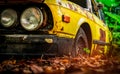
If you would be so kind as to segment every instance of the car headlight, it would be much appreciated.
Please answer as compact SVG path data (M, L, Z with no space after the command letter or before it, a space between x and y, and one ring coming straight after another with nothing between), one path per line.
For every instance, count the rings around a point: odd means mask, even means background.
M43 16L42 12L39 8L35 7L31 7L29 8L28 8L22 13L21 18L21 24L23 28L29 31L34 31L38 29L39 29L43 22Z
M4 10L1 14L0 20L1 24L5 27L10 27L16 24L17 18L17 12L15 10L11 9L8 9Z

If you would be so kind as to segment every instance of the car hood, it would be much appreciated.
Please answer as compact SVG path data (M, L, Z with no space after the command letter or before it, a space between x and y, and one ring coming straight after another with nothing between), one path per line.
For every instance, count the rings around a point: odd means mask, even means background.
M41 3L45 0L0 0L0 4L11 3L21 3L30 2L34 2Z

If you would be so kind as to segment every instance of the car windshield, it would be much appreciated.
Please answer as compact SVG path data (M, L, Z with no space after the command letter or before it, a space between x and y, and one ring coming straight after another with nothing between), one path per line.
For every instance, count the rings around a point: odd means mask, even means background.
M85 0L68 0L75 3L79 5L84 8L87 8L87 1Z

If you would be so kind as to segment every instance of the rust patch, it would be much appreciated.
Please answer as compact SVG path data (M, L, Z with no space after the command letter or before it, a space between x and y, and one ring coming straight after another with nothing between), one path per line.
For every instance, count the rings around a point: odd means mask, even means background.
M100 40L105 42L107 41L105 41L106 37L105 31L101 30L103 29L100 29L100 33L101 37L100 35ZM105 53L104 52L104 47L105 46L97 45L96 49L98 53L97 54Z
M96 49L94 45L94 48L92 56L97 55L104 54L104 47L106 47L98 44L97 44ZM101 28L99 32L100 32L100 41L102 41L106 42L106 37L105 30L104 32Z
M100 40L106 42L105 40L106 38L105 30L104 32L101 28L100 30L100 36L101 34L100 39Z

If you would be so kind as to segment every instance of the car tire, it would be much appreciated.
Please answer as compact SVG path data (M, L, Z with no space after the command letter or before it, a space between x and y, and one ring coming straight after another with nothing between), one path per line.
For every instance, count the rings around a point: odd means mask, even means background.
M89 50L88 47L89 49L88 40L84 30L82 29L84 28L80 28L78 31L78 32L74 41L73 50L73 52L71 54L74 56L84 55L84 56L88 55L87 56L90 54L88 53L84 50L85 48Z

